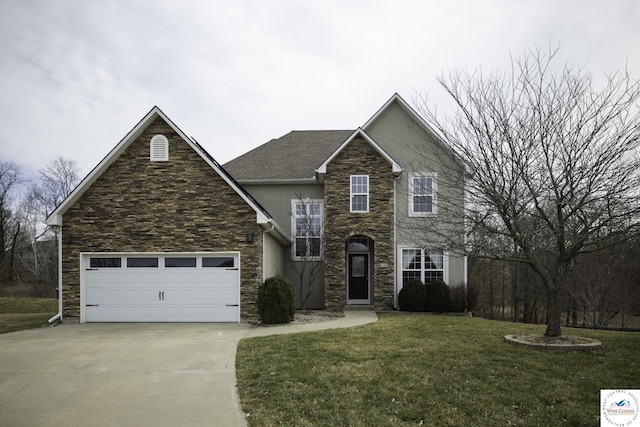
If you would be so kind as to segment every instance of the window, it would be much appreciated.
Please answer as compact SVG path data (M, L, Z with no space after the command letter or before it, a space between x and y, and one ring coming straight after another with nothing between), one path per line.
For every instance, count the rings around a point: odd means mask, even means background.
M305 201L292 201L292 212L293 210L292 224L294 239L294 259L306 259L313 258L317 259L321 257L322 219L322 212L323 208L321 200L307 200Z
M159 134L152 136L150 143L150 161L168 161L169 150L169 146L168 139L164 135Z
M369 212L369 175L351 175L351 182L350 194L351 206L351 212Z
M410 280L417 279L426 284L434 280L444 280L444 255L442 250L438 249L402 249L402 285L406 284Z
M196 268L196 257L168 257L164 259L165 263L165 267L169 268L182 267L189 267Z
M234 257L223 257L220 256L216 257L202 257L202 267L213 268L217 267L221 267L234 268Z
M412 175L410 178L409 192L410 191L409 200L410 208L409 206L411 216L422 216L436 213L436 174L431 174L429 175Z
M121 257L90 257L90 268L121 268Z
M127 258L127 267L130 268L138 268L138 267L142 268L146 267L157 268L158 266L158 257L146 257L144 258Z

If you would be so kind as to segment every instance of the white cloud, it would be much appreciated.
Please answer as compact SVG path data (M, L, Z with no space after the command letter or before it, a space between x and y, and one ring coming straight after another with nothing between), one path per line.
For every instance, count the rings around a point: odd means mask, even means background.
M292 129L353 128L363 124L395 91L410 101L416 91L429 90L436 102L446 102L434 79L438 73L459 67L506 68L510 51L517 56L524 48L562 42L562 56L595 72L620 69L627 62L632 73L640 67L640 29L636 26L640 8L634 0L612 2L579 0L524 2L504 0L470 1L286 1L154 1L4 0L0 5L0 158L15 161L32 172L57 155L77 159L86 174L155 104L161 107L187 134L195 136L222 163Z

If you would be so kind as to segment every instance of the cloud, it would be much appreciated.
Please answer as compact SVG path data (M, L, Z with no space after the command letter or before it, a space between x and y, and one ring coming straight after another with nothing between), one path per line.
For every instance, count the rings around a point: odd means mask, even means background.
M0 136L1 156L34 171L57 155L78 160L85 174L155 105L160 106L186 134L194 136L222 163L292 129L354 128L361 125L396 91L410 101L416 91L429 91L437 103L447 102L434 77L444 70L482 66L484 70L508 67L509 51L516 55L535 44L545 47L550 41L563 43L562 55L594 71L620 69L627 60L632 71L639 68L640 31L636 24L639 8L633 0L611 2L567 0L563 1L515 2L506 0L468 1L292 1L117 0L93 2L72 0L4 0L0 5Z

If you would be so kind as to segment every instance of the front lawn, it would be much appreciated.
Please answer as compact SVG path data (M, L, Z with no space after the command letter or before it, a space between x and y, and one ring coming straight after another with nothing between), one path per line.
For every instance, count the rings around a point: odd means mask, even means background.
M49 298L26 298L10 297L8 298L0 298L0 333L4 333L26 329L36 328L46 324L48 320L58 312L58 303L57 299Z
M599 389L619 389L640 388L640 333L563 329L564 334L590 337L603 341L604 349L587 352L564 352L536 350L508 345L502 342L503 335L518 333L544 333L544 326L494 321L484 319L414 314L390 313L381 315L377 323L357 328L246 339L239 343L236 359L237 377L241 404L250 426L389 426L416 425L439 426L599 426Z

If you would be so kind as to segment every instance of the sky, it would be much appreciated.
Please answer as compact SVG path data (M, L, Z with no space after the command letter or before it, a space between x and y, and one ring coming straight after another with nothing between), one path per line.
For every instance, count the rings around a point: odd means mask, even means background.
M396 92L414 107L418 94L427 94L432 106L447 106L450 101L438 83L437 76L455 69L508 70L511 56L518 56L527 49L561 44L560 58L597 75L627 68L636 79L640 74L640 3L636 0L417 0L319 0L1 0L0 5L0 161L16 162L27 176L34 175L56 156L76 161L85 175L156 105L186 134L195 138L221 164L291 130L354 129L362 125Z

